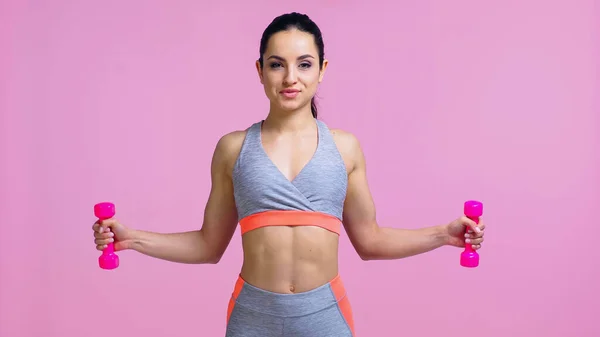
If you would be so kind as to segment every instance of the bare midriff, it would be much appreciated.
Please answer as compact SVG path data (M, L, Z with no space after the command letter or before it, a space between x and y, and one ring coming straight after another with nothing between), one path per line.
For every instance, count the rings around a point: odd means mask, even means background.
M305 292L326 284L338 275L338 255L339 235L328 230L314 226L272 226L259 228L243 234L242 240L244 255L244 260L241 272L241 276L248 284L271 292L289 294Z

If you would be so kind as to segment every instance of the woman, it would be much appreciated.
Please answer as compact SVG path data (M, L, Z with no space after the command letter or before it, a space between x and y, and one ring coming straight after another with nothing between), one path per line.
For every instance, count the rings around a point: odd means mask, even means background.
M484 226L462 216L446 225L411 230L380 227L376 222L375 209L367 183L365 161L358 141L351 133L330 128L317 118L314 95L327 67L324 57L324 45L320 30L306 15L291 13L276 18L263 33L256 67L271 107L265 120L255 123L245 130L228 133L218 141L211 164L212 185L201 229L185 233L163 234L131 229L114 219L96 222L93 227L96 247L101 250L110 242L114 242L116 250L132 249L148 256L181 263L218 263L229 243L239 221L241 229L244 255L243 264L228 307L226 336L268 337L273 336L355 336L350 304L338 272L338 241L342 223L355 249L363 260L384 259L398 259L426 252L445 245L464 246L465 240L478 250L481 246Z

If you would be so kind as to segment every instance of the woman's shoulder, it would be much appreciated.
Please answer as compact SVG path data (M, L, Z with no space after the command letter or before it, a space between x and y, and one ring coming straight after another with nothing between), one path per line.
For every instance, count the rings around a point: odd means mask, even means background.
M228 148L232 147L241 146L246 136L248 130L235 130L224 134L220 138L217 145L221 145L223 147Z
M227 133L221 136L216 145L213 156L214 160L221 162L223 167L228 171L231 170L241 151L247 132L247 130L235 130Z
M222 135L218 141L217 146L218 149L228 152L232 151L239 152L245 140L248 133L252 129L256 131L256 127L260 126L260 122L256 122L244 129L241 129L230 131Z
M333 138L337 148L344 161L349 172L353 170L357 163L361 161L363 157L363 153L358 139L352 132L345 130L337 128L329 128L330 132Z
M336 144L340 151L354 151L361 146L358 139L352 132L345 130L337 128L330 128L329 130Z

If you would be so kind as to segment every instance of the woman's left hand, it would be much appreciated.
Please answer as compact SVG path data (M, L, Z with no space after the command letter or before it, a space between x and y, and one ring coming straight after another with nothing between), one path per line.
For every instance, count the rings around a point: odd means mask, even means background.
M448 244L457 247L463 247L467 244L471 244L473 249L477 250L481 248L481 245L484 240L484 235L485 225L480 217L479 224L465 216L464 215L448 224L446 228L448 236Z

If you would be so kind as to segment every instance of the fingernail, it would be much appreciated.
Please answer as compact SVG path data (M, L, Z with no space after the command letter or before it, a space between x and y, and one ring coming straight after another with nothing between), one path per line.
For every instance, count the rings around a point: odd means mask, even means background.
M470 243L472 241L470 239L466 239L465 241L466 243Z
M463 236L465 236L465 238L469 238L470 236L471 235L467 233Z
M110 232L109 235L111 237L115 236L114 235L114 233Z
M100 227L98 231L100 233L104 232L103 231L103 227Z

